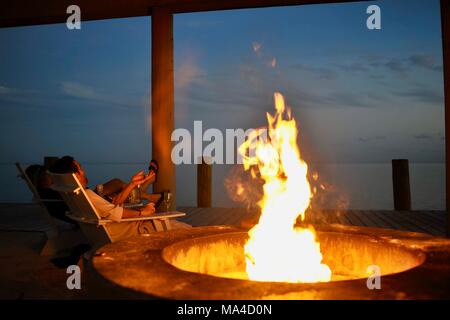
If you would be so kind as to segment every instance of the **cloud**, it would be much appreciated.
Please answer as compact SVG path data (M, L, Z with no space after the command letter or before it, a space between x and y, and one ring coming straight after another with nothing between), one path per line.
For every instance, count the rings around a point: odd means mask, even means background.
M369 58L365 57L360 57L365 60L362 62L353 62L349 64L337 64L336 66L341 70L345 72L354 73L358 72L365 73L381 68L387 69L394 72L400 73L404 73L409 70L409 66L406 62L406 59L390 58L381 56L374 56Z
M100 92L99 90L87 85L81 84L77 82L71 81L62 81L60 84L60 89L63 96L68 97L85 100L97 103L105 104L109 106L113 106L121 108L128 108L141 105L141 102L138 97L128 97L111 92L107 93Z
M10 93L14 91L13 89L3 86L0 86L0 95L5 95Z
M418 140L427 141L436 140L436 139L441 141L445 140L445 136L441 133L443 132L439 132L437 133L422 133L414 135L413 138Z
M338 65L339 68L344 71L349 72L365 72L369 71L369 69L370 65L364 64L358 62L354 62L348 65Z
M404 60L394 58L385 63L384 66L390 70L394 72L400 73L404 73L409 70L409 68L407 64L405 64Z
M406 91L394 91L393 94L394 94L401 97L407 97L412 99L413 100L430 104L443 104L444 102L444 98L443 93L436 90L429 89L423 88L417 88Z
M442 72L443 68L441 64L438 64L438 60L434 54L421 53L419 54L413 54L409 56L392 58L387 56L377 55L364 55L360 56L361 61L353 62L350 64L341 64L335 65L344 72L368 72L380 69L386 69L404 76L413 68L422 68L438 72Z
M196 106L199 107L198 103L211 107L215 106L215 109L227 106L224 110L229 110L232 108L238 109L244 106L249 107L256 107L261 105L261 99L252 92L242 91L240 89L229 86L223 86L220 91L211 86L202 88L198 87L194 88L194 90L190 91L187 97L191 102L195 103Z
M179 80L177 87L192 83L187 92L181 95L179 90L177 94L177 101L201 108L213 105L216 110L222 109L223 107L236 109L244 107L252 108L259 107L263 108L267 107L268 93L281 89L284 94L293 102L294 107L305 108L311 106L328 108L332 107L345 108L371 108L389 105L389 99L393 98L389 93L403 98L406 105L410 99L433 104L442 103L443 96L431 86L429 90L421 88L416 89L402 85L387 83L388 88L380 92L374 90L369 91L365 88L348 87L344 84L331 88L322 88L309 84L313 74L315 77L314 81L321 83L317 78L331 80L339 78L340 72L357 72L380 83L387 78L386 67L398 73L403 73L412 68L408 58L389 58L385 56L374 56L361 61L356 61L345 65L339 64L316 65L299 63L291 64L289 68L303 73L303 78L308 80L305 85L300 86L298 81L271 71L251 62L243 63L237 66L236 70L228 68L220 73L216 72L205 74L194 64L188 64L179 68L178 72L183 79ZM426 64L415 57L415 63ZM261 50L258 44L254 44L257 50ZM299 77L298 72L294 72L297 80ZM380 140L380 138L369 137L373 140ZM383 69L375 70L375 65ZM432 61L428 61L428 65L432 65Z
M359 107L366 107L370 106L366 100L364 99L364 95L360 94L355 94L347 92L336 92L327 96L326 99L328 104L338 105L342 106Z
M338 76L337 72L331 68L319 67L310 66L302 64L295 64L291 66L293 68L307 72L309 72L317 75L319 78L329 80L333 80L337 78Z
M67 81L63 81L62 83L61 81L61 91L65 94L69 96L82 99L95 100L102 100L104 97L95 92L95 90L91 87L74 82Z
M80 99L96 103L106 104L110 106L118 107L123 109L135 106L141 104L139 100L133 96L131 98L112 93L101 93L92 87L72 81L62 81L59 85L59 91L49 87L46 91L40 91L31 89L15 88L9 88L4 86L0 86L0 102L7 102L4 105L14 104L26 107L39 108L50 108L53 106L60 106L66 104L70 98Z
M377 136L360 137L358 139L359 141L364 143L374 141L383 141L387 139L387 137L382 135L375 135Z
M428 134L417 134L419 135L414 135L414 139L423 140L429 140L433 139L433 136Z
M386 78L385 75L375 74L371 74L370 73L369 78L380 81L385 79Z
M175 70L174 80L176 89L185 89L190 85L195 82L199 82L204 75L201 69L197 65L190 61L184 63Z
M411 65L420 67L435 71L441 71L443 70L442 65L438 65L437 60L434 55L428 54L414 54L416 55L412 55L409 57L409 61Z
M273 92L278 90L286 97L288 105L293 108L294 112L314 106L323 107L328 98L322 90L308 90L300 86L297 81L293 81L288 77L281 76L277 73L271 73L270 69L258 67L251 63L247 63L225 70L221 73L215 72L208 73L200 84L196 83L192 85L186 94L176 92L178 122L205 117L208 121L217 122L219 126L233 118L234 123L239 123L244 127L254 118L251 114L263 117L266 111L273 109ZM180 121L180 111L187 113L184 119ZM221 119L221 113L227 114L226 118Z
M32 107L38 107L36 106L42 107L42 105L46 105L49 101L49 97L44 95L38 91L28 89L5 87L7 86L0 86L0 102L7 102L4 104L0 104L3 106L11 104L18 104L23 106Z
M417 67L423 68L434 71L442 72L443 68L438 62L438 60L435 55L431 54L419 54L413 54L408 57L402 58L393 58L388 61L384 63L379 61L372 62L373 67L380 66L384 66L393 71L400 72L404 72L408 71L412 68ZM380 60L383 61L383 58Z

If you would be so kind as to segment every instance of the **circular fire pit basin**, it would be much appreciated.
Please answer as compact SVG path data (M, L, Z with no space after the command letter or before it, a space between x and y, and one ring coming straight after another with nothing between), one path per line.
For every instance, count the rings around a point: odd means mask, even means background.
M397 273L413 268L424 262L426 256L422 252L413 250L393 244L379 241L367 235L350 235L345 233L329 232L319 232L318 236L321 246L321 251L323 255L323 263L327 264L332 270L332 281L367 278L367 270L369 266L375 265L379 267L382 275ZM182 270L215 276L238 279L247 279L245 268L245 258L243 247L248 238L247 232L237 232L196 238L177 242L163 249L162 256L165 261ZM295 254L294 247L291 254Z
M221 226L205 227L154 233L107 245L97 251L98 255L93 258L92 264L97 281L97 289L101 284L110 293L114 291L116 297L184 299L430 299L450 297L450 240L433 237L423 234L372 228L333 225L329 226L316 226L317 235L324 258L323 262L329 265L333 273L332 282L304 284L279 282L262 282L243 279L245 272L245 262L243 246L247 238L247 233L237 228ZM381 289L369 290L367 286L367 268L373 264L381 269Z

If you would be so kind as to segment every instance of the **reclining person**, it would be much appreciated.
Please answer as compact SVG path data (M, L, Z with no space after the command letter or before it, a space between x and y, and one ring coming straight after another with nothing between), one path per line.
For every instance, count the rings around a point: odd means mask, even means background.
M97 194L109 200L114 204L118 205L122 205L127 199L124 193L120 193L127 187L127 183L117 178L115 178L105 183L96 186ZM143 184L139 186L140 194L139 192L140 197L145 199L155 204L155 208L158 209L159 204L161 203L164 198L164 193L149 194L147 191L150 185L154 183L156 179L156 175L158 171L159 167L156 160L151 160L149 167L149 174L148 178ZM153 174L150 177L150 173L155 173ZM101 187L101 190L98 188Z
M73 157L65 156L56 161L50 169L51 172L63 174L68 173L74 173L80 183L85 189L87 195L101 217L115 221L105 225L114 241L124 239L136 235L149 233L155 231L154 227L151 221L144 221L118 222L122 219L151 216L155 213L155 208L153 202L139 209L129 209L112 203L97 194L93 191L87 188L88 180L82 167ZM120 199L126 199L130 193L136 186L144 184L154 179L154 173L150 172L148 176L144 175L142 170L132 177L129 183L122 187L116 197ZM171 224L173 229L186 228L192 227L189 225L172 219Z

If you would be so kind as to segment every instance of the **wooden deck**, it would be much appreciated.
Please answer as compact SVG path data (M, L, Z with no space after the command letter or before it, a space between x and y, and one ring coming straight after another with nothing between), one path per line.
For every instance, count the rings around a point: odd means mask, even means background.
M340 224L395 229L425 233L441 237L445 236L446 216L445 211L410 211L406 212L386 211L352 210L342 211L325 210L325 211L308 212L306 221L315 224ZM195 226L222 225L249 226L249 224L257 222L258 216L257 210L247 210L243 208L211 208L179 207L178 210L187 213L181 220ZM50 227L42 214L39 207L33 204L0 204L0 232L16 231L27 232L45 232Z
M45 232L49 227L48 223L41 212L39 207L33 204L0 204L0 264L2 268L0 275L0 299L88 299L95 298L95 294L90 291L88 286L82 286L82 290L67 290L65 284L67 277L66 270L57 268L50 261L51 257L39 256L38 252L42 247ZM438 236L445 236L445 212L428 211L412 212L374 211L358 211L354 210L345 212L329 211L315 212L308 215L311 222L318 223L335 223L398 229L423 232ZM239 226L243 223L254 221L258 218L256 211L248 211L244 209L228 208L192 208L180 207L179 210L188 213L182 220L195 226L214 225L222 225L226 224Z
M445 211L409 211L405 212L395 211L350 210L343 211L325 210L323 211L309 212L307 216L307 222L315 224L339 224L361 226L375 227L401 230L425 233L441 237L445 236L446 216ZM182 220L194 226L219 225L232 225L241 226L241 224L248 225L257 221L258 217L256 210L248 210L241 208L208 208L180 207L179 210L188 214Z

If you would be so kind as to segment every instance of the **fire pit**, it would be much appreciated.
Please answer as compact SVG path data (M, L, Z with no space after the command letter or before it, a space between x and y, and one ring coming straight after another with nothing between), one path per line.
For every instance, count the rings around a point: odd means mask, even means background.
M310 185L308 175L308 166L302 158L297 144L298 132L297 124L281 93L275 92L274 99L276 111L274 115L267 114L267 130L260 129L253 132L239 148L245 170L250 172L252 178L264 182L262 188L263 196L258 203L261 213L258 223L247 232L231 227L208 227L157 233L106 246L101 256L93 259L94 267L104 279L144 296L174 299L355 299L382 298L386 299L441 298L450 297L450 240L440 239L421 234L356 227L322 226L318 229L306 224L305 215L315 191ZM367 284L368 271L375 271L382 276L381 288L375 288ZM242 195L247 191L242 185L237 185L237 193Z
M331 281L367 278L367 267L373 265L377 265L384 275L402 272L413 268L423 263L426 256L422 253L388 243L381 242L362 234L354 235L332 232L323 232L318 234L324 258L323 262L327 264L333 272ZM163 249L162 256L165 261L182 270L226 278L243 279L248 280L245 268L245 259L243 247L248 238L248 234L244 232L235 232L237 233L222 234L197 238L178 242Z
M330 225L332 226L316 226L317 236L320 241L324 261L334 273L330 282L308 283L296 283L251 281L245 279L245 262L243 246L248 237L247 232L236 228L219 226L195 228L188 230L177 230L132 238L128 240L104 246L92 260L97 282L96 287L102 286L117 297L181 299L419 299L450 298L450 240L414 233L372 228ZM381 270L381 289L368 290L367 285L367 268L371 265L378 265Z

